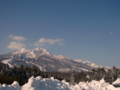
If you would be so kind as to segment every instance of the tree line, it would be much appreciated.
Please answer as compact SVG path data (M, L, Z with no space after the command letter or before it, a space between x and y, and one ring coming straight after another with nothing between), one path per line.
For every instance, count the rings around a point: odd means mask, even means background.
M5 64L4 65L1 61L0 64L0 83L3 84L3 83L7 84L11 84L15 81L16 81L20 84L18 85L23 85L28 82L28 80L31 76L38 77L36 76L41 76L43 78L47 78L54 77L55 79L62 80L64 79L69 82L70 80L69 81L70 74L68 73L52 72L44 72L40 71L40 70L39 68L35 66L31 67L26 67L22 65L19 67L14 66L13 68L10 68L9 65Z
M118 78L120 78L120 69L115 67L114 65L111 69L107 69L105 70L104 68L92 69L92 71L88 72L83 72L76 74L75 78L75 82L78 83L81 81L86 81L84 82L88 81L97 80L98 81L102 79L102 78L107 82L111 84Z
M46 72L40 71L40 69L39 68L34 66L32 67L26 67L22 65L19 67L14 66L13 68L10 68L9 65L5 64L4 65L1 61L0 64L0 82L1 84L5 83L8 84L12 84L14 80L15 81L16 81L21 85L23 85L28 82L28 79L32 76L36 77L39 76L44 77L42 78L47 78L54 77L55 79L62 80L66 80L66 81L71 83L73 84L78 83L82 81L86 82L87 81L98 80L98 81L102 79L102 78L107 82L111 84L113 82L118 78L120 78L120 69L119 69L114 66L113 65L112 69L108 69L100 68L91 70L93 71L85 72L75 72L75 70L70 73L53 72Z

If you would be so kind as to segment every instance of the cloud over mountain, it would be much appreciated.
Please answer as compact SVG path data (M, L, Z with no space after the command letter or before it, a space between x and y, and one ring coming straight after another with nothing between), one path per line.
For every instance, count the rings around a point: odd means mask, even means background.
M9 37L10 38L13 40L20 41L25 41L27 39L22 36L15 36L11 34Z
M18 42L11 42L7 47L7 48L12 49L18 50L26 47L26 45L22 43Z
M35 42L34 46L44 46L46 44L52 45L56 43L60 44L64 44L62 43L63 39L49 39L41 38L36 42Z

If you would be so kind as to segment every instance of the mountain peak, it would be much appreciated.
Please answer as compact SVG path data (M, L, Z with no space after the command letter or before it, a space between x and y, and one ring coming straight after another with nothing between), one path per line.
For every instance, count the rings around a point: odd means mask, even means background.
M33 51L40 52L44 52L44 53L49 51L45 50L47 49L39 48L38 47L32 50Z
M67 57L62 55L55 55L53 56L57 59L62 59L60 60L65 59L71 60Z
M38 48L36 48L31 51L35 53L33 54L38 54L36 55L41 54L44 55L42 54L46 55L50 55L51 57L50 51L49 53L46 49L40 48L36 47Z
M27 49L23 48L19 50L19 51L23 52Z
M33 49L35 50L39 50L41 48L36 47L38 48Z
M65 56L61 55L53 55L49 53L46 49L40 48L36 48L31 50L27 50L24 48L21 49L15 52L11 53L9 59L7 55L5 56L7 57L6 60L3 58L3 63L8 63L8 65L12 65L10 66L14 65L18 66L22 64L23 65L32 67L30 66L34 65L32 66L37 66L37 67L41 69L39 70L53 71L64 72L68 71L68 72L74 69L79 72L84 71L88 71L92 69L93 68L98 67L95 64L90 62L91 61L83 60L73 60Z
M27 50L24 48L21 49L17 51L12 53L13 55L17 55L22 56L25 58L35 58L41 55L45 55L52 56L46 49L40 48L36 48L32 50Z
M27 50L24 48L21 49L12 53L13 54L17 54L29 52L29 50Z
M43 51L47 49L42 48L38 48L38 47L32 50L38 51L42 50Z

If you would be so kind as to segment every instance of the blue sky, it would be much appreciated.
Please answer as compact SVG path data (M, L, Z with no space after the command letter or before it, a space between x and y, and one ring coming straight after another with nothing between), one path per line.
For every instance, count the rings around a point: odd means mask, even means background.
M11 52L20 49L20 48L33 49L37 47L45 48L46 49L53 54L57 55L61 55L61 54L68 57L72 59L85 59L90 61L96 64L106 66L120 66L120 0L0 0L0 54L3 54Z

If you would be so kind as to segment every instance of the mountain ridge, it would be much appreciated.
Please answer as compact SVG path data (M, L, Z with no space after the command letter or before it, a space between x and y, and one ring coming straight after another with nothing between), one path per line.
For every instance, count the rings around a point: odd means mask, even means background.
M41 71L50 71L57 72L55 71L60 72L69 72L74 69L75 70L78 72L85 71L89 71L94 68L98 68L100 66L93 64L95 63L91 63L90 61L81 60L81 62L79 58L79 60L73 60L65 56L61 55L53 55L45 49L41 48L36 48L32 50L21 49L17 51L10 53L9 56L7 54L3 56L8 58L5 59L5 58L1 61L6 64L7 64L12 67L15 65L16 66L20 66L21 64L25 66L34 66L38 67ZM1 59L1 55L0 57Z

